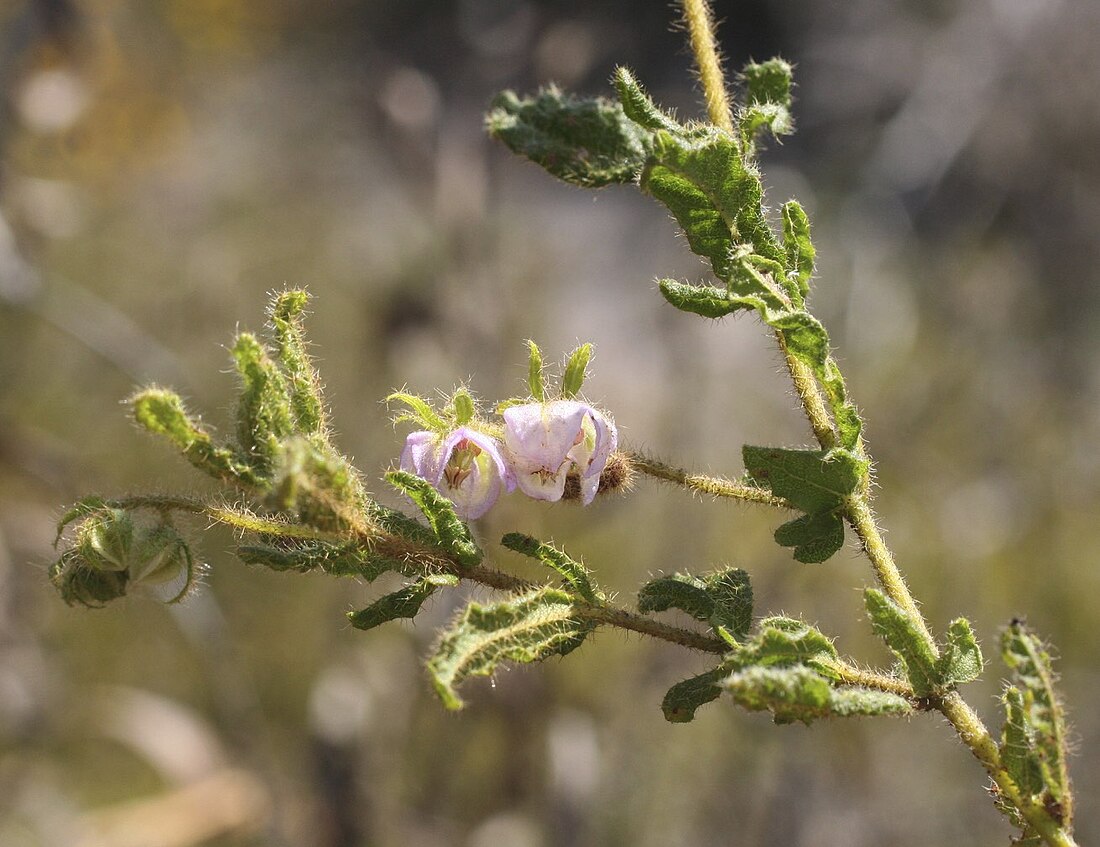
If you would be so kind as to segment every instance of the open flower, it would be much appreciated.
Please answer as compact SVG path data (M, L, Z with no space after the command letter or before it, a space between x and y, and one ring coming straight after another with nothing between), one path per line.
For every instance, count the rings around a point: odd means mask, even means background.
M504 410L504 442L518 486L526 494L536 499L556 501L562 498L568 473L574 468L580 478L582 504L592 503L598 488L600 475L617 445L617 432L613 423L604 414L587 404L572 400L556 400L544 403L537 402L510 407Z
M515 486L515 480L500 451L498 443L488 436L466 427L460 427L443 436L429 431L412 432L408 437L400 458L400 468L425 479L443 495L454 503L457 514L464 520L472 520L483 516L495 502L502 491L512 491Z

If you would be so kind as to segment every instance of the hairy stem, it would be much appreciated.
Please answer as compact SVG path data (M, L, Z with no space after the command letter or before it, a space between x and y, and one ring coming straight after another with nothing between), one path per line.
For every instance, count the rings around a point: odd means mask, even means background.
M627 457L633 469L648 476L681 485L692 490L707 494L793 510L795 506L785 499L774 495L764 489L718 477L688 473L687 471L651 458L633 451Z
M1006 800L1016 807L1031 826L1051 847L1075 847L1074 839L1045 810L1023 796L1002 764L998 745L978 716L956 691L931 702L950 722L963 742L983 765ZM938 647L883 538L870 505L868 492L864 489L848 498L846 505L848 521L859 538L883 589L916 625L933 651L938 655ZM713 24L706 0L682 0L693 49L704 87L709 116L715 125L732 132L733 122L718 54ZM776 337L784 354L791 377L815 436L823 449L831 449L838 443L837 433L818 384L810 369L791 355L781 333L777 332Z
M936 656L939 649L895 562L891 552L885 543L865 494L857 493L847 499L846 510L850 524L860 539L864 550L874 569L879 582L888 597L904 611L917 626Z
M935 703L935 707L948 719L965 745L969 748L993 780L1002 797L1017 808L1028 823L1051 847L1076 847L1076 843L1072 836L1051 817L1046 810L1025 797L1002 764L998 745L979 717L957 692L950 692Z
M734 131L731 108L716 40L712 13L706 0L683 0L684 19L687 24L694 54L702 83L709 116L712 123L730 133Z

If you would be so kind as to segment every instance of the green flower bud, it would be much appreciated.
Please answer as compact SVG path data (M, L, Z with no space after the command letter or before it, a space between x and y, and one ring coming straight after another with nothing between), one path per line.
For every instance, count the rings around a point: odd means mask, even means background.
M125 571L128 566L130 554L134 539L134 525L129 513L120 509L107 509L102 512L86 520L81 527L78 538L77 550L88 566L96 570L109 571Z
M167 603L177 602L183 598L192 584L197 571L189 547L176 529L163 523L140 534L133 547L128 570L131 583L144 589L158 599Z
M104 570L90 564L78 549L71 549L64 552L50 569L50 579L61 595L63 600L70 605L80 604L90 607L98 607L125 595L129 576L125 570Z

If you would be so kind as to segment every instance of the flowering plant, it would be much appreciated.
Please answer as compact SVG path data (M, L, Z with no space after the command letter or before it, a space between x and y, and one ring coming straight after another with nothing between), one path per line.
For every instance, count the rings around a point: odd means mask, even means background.
M1047 647L1021 621L1012 621L1002 633L999 650L1008 670L1002 730L995 737L959 690L982 673L987 663L969 620L957 617L937 638L903 579L872 509L872 464L862 427L823 325L808 309L816 258L808 216L795 199L781 205L778 231L766 211L756 153L761 138L791 132L791 66L779 59L745 66L743 102L730 105L703 0L684 0L685 11L707 97L709 122L679 122L657 106L628 69L614 73L618 100L573 98L553 88L528 98L502 93L487 118L490 134L557 177L579 186L634 185L667 207L695 253L709 264L714 280L703 285L661 279L659 293L678 310L713 319L743 311L755 315L774 335L817 444L811 447L744 446L744 475L735 480L690 473L633 451L619 450L618 432L609 415L578 398L592 349L583 344L566 359L558 396L548 397L540 349L530 344L529 397L499 404L500 422L484 419L466 388L455 391L443 410L405 390L389 398L405 407L396 420L415 423L387 482L415 503L425 523L381 504L335 445L301 325L306 293L292 289L275 296L270 308L272 339L239 334L232 353L242 387L237 442L219 444L173 391L149 387L130 399L137 423L172 442L193 465L223 483L245 507L187 497L84 498L61 518L58 537L69 536L51 577L67 602L102 605L142 582L174 586L167 599L180 600L196 574L188 547L169 522L172 512L195 512L240 531L239 558L282 571L320 571L372 581L386 572L404 577L405 585L348 616L352 625L363 630L416 614L433 593L467 580L504 593L491 606L472 602L445 631L427 665L433 685L447 708L462 707L457 687L469 677L489 675L503 663L528 663L571 652L602 626L637 632L712 656L712 667L670 687L661 706L670 722L690 721L700 707L722 698L786 724L856 716L906 716L934 710L943 716L985 769L996 804L1020 831L1021 844L1073 845L1073 797L1067 771L1066 730ZM556 545L513 531L500 544L535 560L554 574L553 583L530 582L494 567L470 524L514 488L539 501L578 499L587 506L602 492L622 488L632 473L785 512L774 539L802 563L827 563L853 533L878 584L863 591L870 626L897 658L892 669L868 669L840 652L830 637L798 617L756 614L749 574L738 568L661 575L641 585L634 610L613 603L587 567ZM655 616L673 608L687 614L697 625L676 627Z

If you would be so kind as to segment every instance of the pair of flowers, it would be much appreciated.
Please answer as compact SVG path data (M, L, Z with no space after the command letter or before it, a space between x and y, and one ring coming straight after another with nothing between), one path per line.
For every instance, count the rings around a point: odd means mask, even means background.
M516 487L534 499L553 501L562 499L569 474L576 472L580 482L580 497L585 506L593 501L599 486L600 476L617 445L617 431L612 421L594 407L574 399L562 399L509 406L503 412L503 441L465 424L446 432L422 430L409 434L400 458L400 468L426 480L455 504L457 514L464 520L478 519L490 509L501 493L513 491Z

